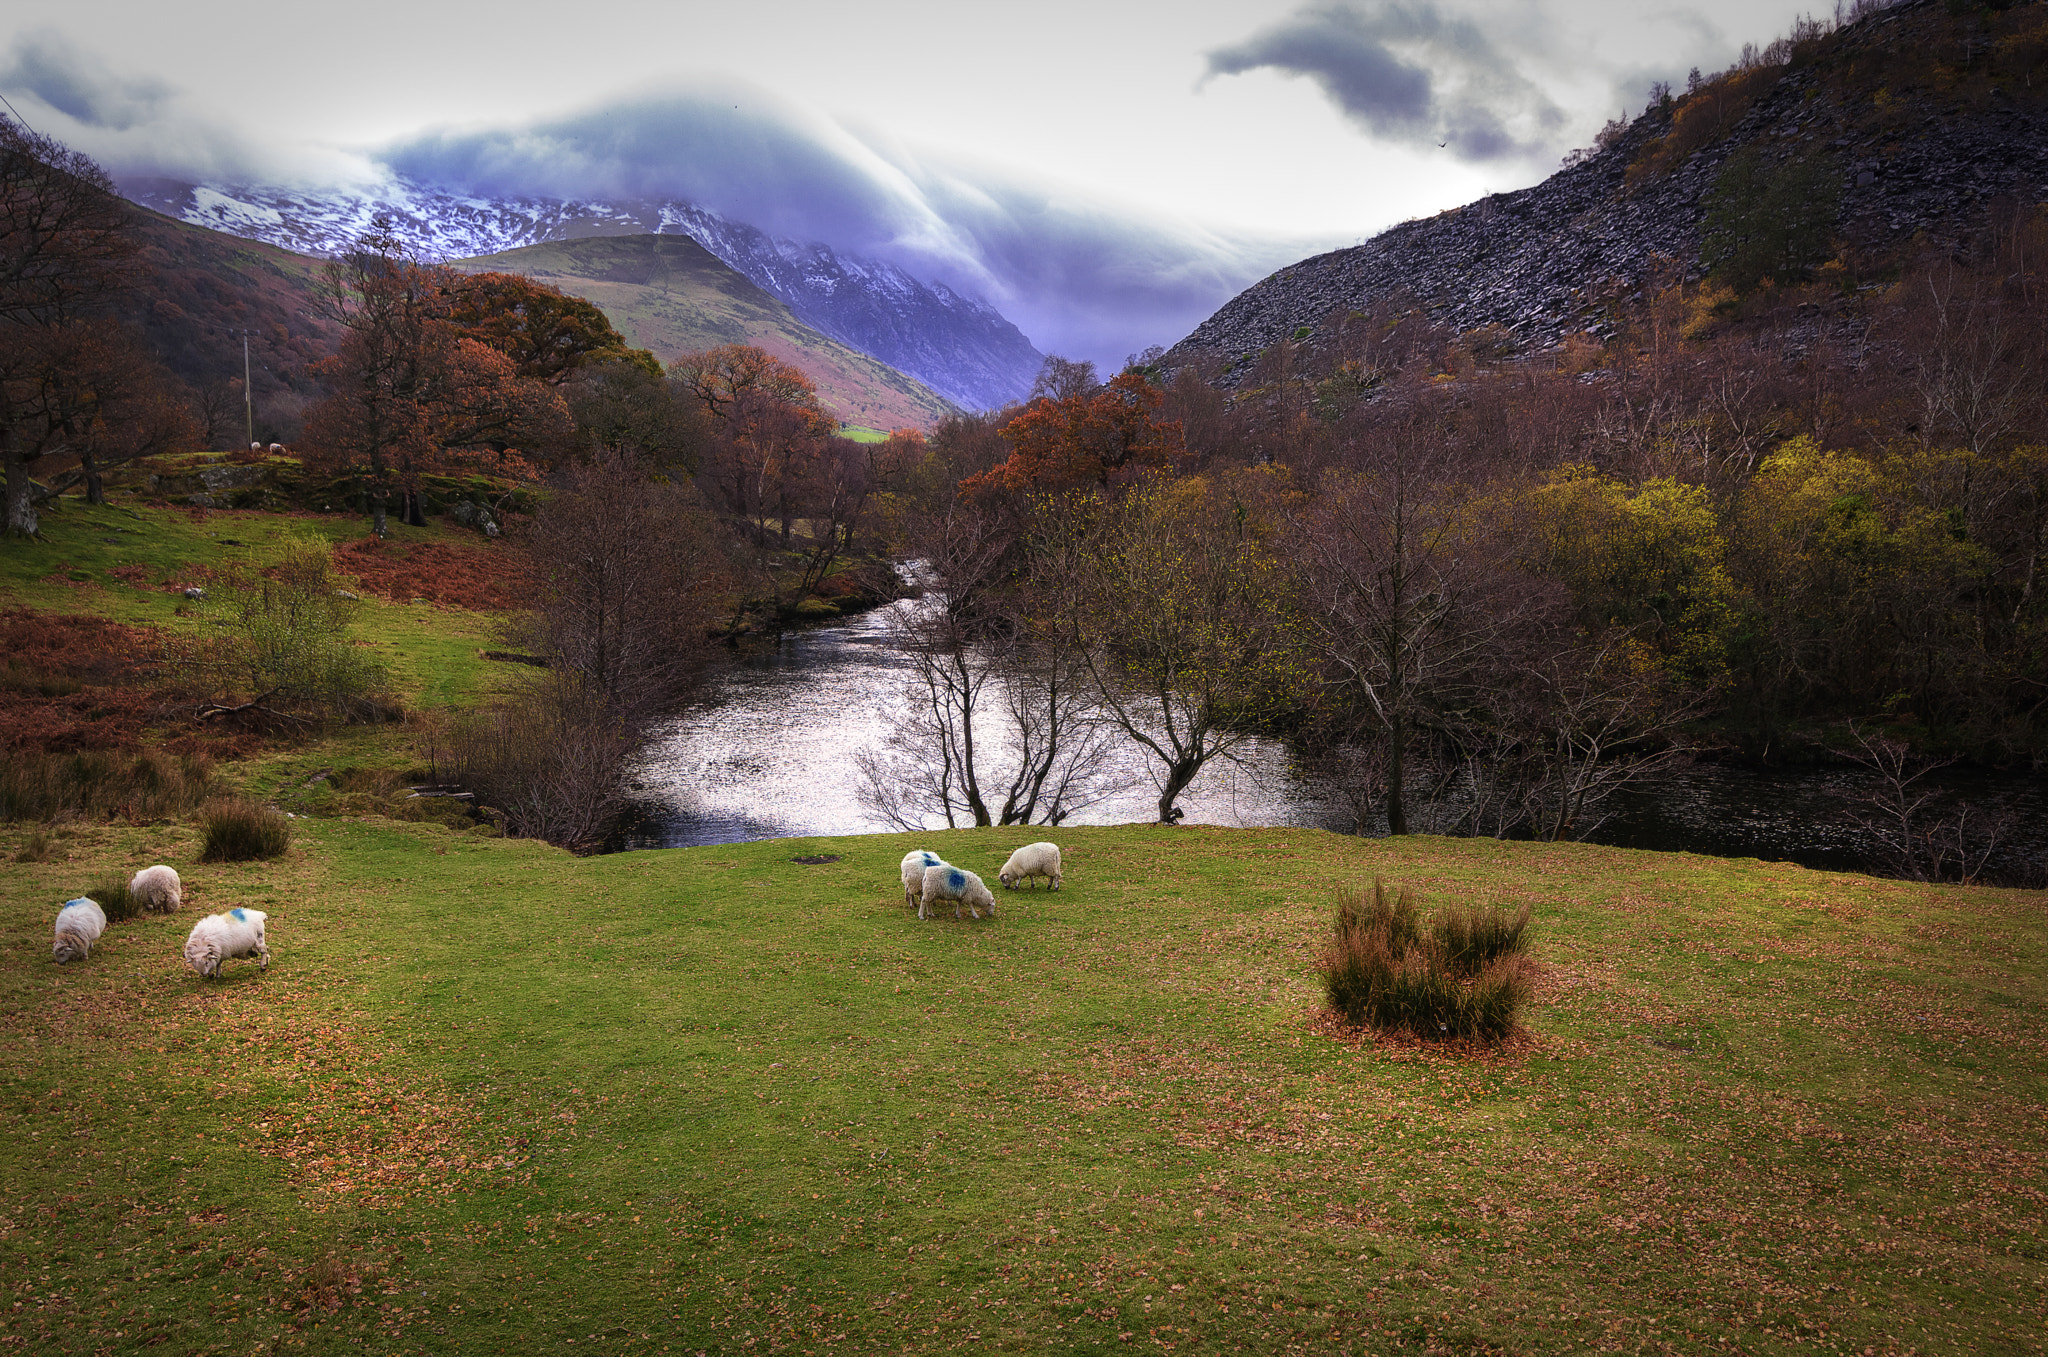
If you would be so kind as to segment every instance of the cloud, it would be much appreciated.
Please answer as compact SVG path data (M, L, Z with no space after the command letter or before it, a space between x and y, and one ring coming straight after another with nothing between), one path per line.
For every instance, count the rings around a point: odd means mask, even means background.
M30 95L82 126L123 132L159 115L172 92L168 86L151 78L122 79L100 62L80 51L59 33L48 29L29 33L16 43L7 66L0 68L0 88Z
M155 78L126 74L52 29L23 33L0 57L0 90L31 126L94 158L113 175L167 175L195 181L242 181L355 183L369 171L361 158L333 148L265 146L193 107L185 93Z
M1064 186L921 150L875 130L850 126L745 86L697 84L685 91L657 90L527 126L436 131L383 149L376 157L396 175L487 195L687 200L781 237L881 259L991 302L1043 349L1112 366L1152 343L1173 343L1255 278L1300 255L1311 242L1226 236L1120 204L1080 197Z
M1208 52L1204 81L1266 68L1313 79L1348 118L1373 138L1408 146L1441 145L1453 155L1469 161L1511 160L1551 155L1569 117L1501 51L1473 19L1447 14L1428 0L1408 4L1395 0L1333 1L1309 5L1235 44Z

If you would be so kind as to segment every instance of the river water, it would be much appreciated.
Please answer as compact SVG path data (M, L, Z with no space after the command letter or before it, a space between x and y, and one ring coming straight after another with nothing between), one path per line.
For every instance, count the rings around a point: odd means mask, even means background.
M636 775L637 814L612 845L620 850L888 831L891 827L861 805L855 754L879 745L890 730L910 666L890 638L904 611L924 605L905 599L834 625L793 630L722 668L699 701L655 732ZM1836 870L1880 870L1868 837L1842 813L1861 784L1854 769L1760 769L1705 763L1682 768L1649 789L1621 795L1590 840L1619 846L1787 861ZM1241 826L1288 824L1349 831L1352 819L1332 795L1297 770L1283 742L1254 741L1235 763L1209 765L1179 801L1189 823ZM1945 770L1950 785L1979 805L2003 803L2012 818L1989 872L1993 878L2038 885L2048 878L2048 790L2041 779ZM1069 824L1149 823L1156 815L1156 792L1134 753L1129 756L1130 789L1067 819Z

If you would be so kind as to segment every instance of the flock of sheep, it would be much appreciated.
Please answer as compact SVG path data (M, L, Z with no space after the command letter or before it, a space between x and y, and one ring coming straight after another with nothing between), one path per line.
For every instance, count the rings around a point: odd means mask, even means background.
M957 919L964 905L972 918L994 917L994 896L976 873L950 865L930 850L914 849L902 858L901 875L906 904L916 904L919 919L928 919L930 906L950 899ZM224 960L254 956L265 970L269 964L264 911L238 907L200 919L189 933L182 955L201 977L218 978ZM58 963L85 960L108 924L102 905L87 896L67 901L56 914L52 957ZM1017 848L998 875L1005 889L1015 889L1032 878L1045 877L1054 891L1063 885L1060 848L1048 841ZM160 863L137 872L128 885L131 900L145 912L175 912L182 901L182 882L174 868Z
M947 864L936 854L924 849L913 849L902 858L901 877L906 904L916 904L919 919L929 918L929 906L951 899L957 919L964 904L972 918L994 915L994 896L976 873ZM999 879L1006 889L1015 889L1027 879L1044 876L1053 890L1059 889L1063 883L1060 848L1048 841L1023 846L1012 853L999 873Z
M265 938L266 912L238 907L200 919L189 932L183 951L186 962L202 977L217 978L225 959L254 956L266 970L270 960ZM108 924L102 905L87 896L67 901L58 912L54 927L53 958L58 963L85 960ZM182 902L182 882L174 868L159 863L136 873L129 883L129 899L145 912L174 912Z

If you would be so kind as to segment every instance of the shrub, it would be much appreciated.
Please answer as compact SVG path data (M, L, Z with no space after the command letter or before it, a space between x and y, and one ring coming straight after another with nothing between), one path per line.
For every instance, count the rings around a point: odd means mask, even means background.
M206 806L201 815L204 840L199 860L203 862L249 861L281 857L289 848L290 828L288 819L274 808L245 798L215 800Z
M139 903L133 898L129 889L131 874L115 872L102 874L84 894L98 903L109 923L132 919L141 912Z
M1527 908L1510 917L1502 910L1460 907L1440 913L1425 929L1411 895L1404 890L1391 897L1377 879L1369 893L1360 892L1340 902L1333 936L1320 966L1330 1007L1348 1021L1386 1031L1405 1031L1428 1040L1463 1038L1497 1042L1512 1032L1529 987L1523 961L1529 917Z
M1430 937L1447 964L1457 975L1470 978L1482 972L1498 958L1523 952L1522 939L1530 920L1530 909L1526 905L1513 916L1500 909L1489 907L1455 906L1437 914L1430 922Z
M51 837L46 831L38 830L30 834L13 858L15 862L21 864L47 862L55 856L55 846Z
M202 802L212 786L212 763L203 755L176 755L157 749L130 755L103 750L56 754L16 750L0 760L0 821L53 820L63 815L143 821L185 815Z

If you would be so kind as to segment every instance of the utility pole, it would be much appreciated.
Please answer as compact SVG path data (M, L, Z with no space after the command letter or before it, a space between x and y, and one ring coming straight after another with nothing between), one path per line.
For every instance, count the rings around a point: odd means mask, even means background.
M242 332L245 364L245 402L247 442L252 446L255 441L253 431L253 395L250 377L250 364L248 342L248 332L245 328Z

